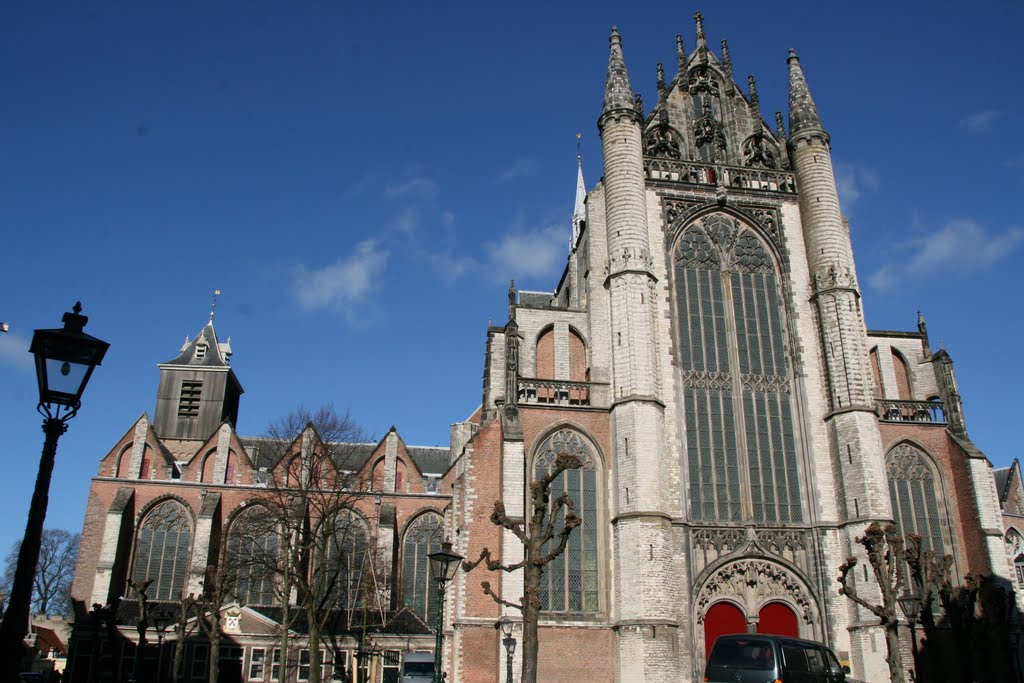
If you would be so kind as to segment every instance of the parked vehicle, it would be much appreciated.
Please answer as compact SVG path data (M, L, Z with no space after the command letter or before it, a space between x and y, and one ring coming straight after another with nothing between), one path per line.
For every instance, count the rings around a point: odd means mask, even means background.
M705 669L704 682L709 683L762 683L783 681L787 683L852 683L852 679L846 679L850 668L840 665L834 653L826 646L816 642L788 637L754 634L734 634L720 636L714 644Z
M432 681L434 673L434 654L426 652L414 652L405 654L402 670L402 683L422 683Z

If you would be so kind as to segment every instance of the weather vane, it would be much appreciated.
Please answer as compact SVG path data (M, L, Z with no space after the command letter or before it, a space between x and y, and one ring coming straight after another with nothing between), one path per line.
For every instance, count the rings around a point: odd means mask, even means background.
M210 322L212 322L214 317L215 309L217 301L217 297L221 294L221 290L217 289L214 292L212 299L210 317Z

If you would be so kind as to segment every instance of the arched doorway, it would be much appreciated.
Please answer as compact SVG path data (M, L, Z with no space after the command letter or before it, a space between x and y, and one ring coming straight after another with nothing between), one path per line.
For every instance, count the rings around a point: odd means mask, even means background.
M722 601L713 605L708 609L705 619L705 659L709 656L711 648L719 635L747 632L746 620L742 611L732 603Z
M799 627L796 613L787 605L781 602L771 602L766 604L760 609L757 629L757 633L794 637L799 637Z

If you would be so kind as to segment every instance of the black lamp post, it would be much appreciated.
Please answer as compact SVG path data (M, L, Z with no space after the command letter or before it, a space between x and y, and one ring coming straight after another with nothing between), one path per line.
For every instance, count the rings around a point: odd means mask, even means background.
M164 650L162 645L165 633L169 625L170 620L166 614L159 614L153 618L156 631L158 644L158 666L156 679L158 683L162 683L163 679L162 672L162 666Z
M495 625L501 632L503 636L502 643L506 652L506 683L513 683L513 662L517 644L516 640L513 636L514 622L509 616L502 616Z
M67 422L76 414L81 402L81 396L95 367L101 363L109 344L82 332L88 317L80 315L81 303L76 303L72 312L65 313L62 320L64 328L34 331L30 352L35 355L39 394L38 411L44 416L43 429L46 436L23 539L21 544L8 606L0 630L0 681L14 680L19 670L24 649L23 642L29 620L34 578L48 502L48 494L58 439L67 430Z
M916 638L916 627L922 608L922 601L921 597L905 588L903 592L897 599L898 603L909 623L911 634L911 640L913 660L913 678L917 681L918 653L918 644Z
M431 573L438 586L438 612L435 645L435 657L433 679L433 683L442 683L441 669L444 619L443 615L445 590L448 583L454 578L464 557L452 551L452 544L446 540L442 545L442 550L428 554Z

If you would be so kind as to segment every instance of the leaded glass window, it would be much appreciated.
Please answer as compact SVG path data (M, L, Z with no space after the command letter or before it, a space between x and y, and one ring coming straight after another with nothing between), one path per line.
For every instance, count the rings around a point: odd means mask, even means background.
M236 600L243 605L272 605L277 603L274 568L279 566L278 528L276 521L263 506L254 506L239 516L232 524L228 542L228 566L235 571L233 593Z
M585 464L579 469L563 471L552 483L551 495L554 499L566 492L572 501L574 510L583 522L570 534L566 550L546 566L542 577L540 597L542 610L550 612L588 613L599 611L598 500L598 471L592 449L578 433L570 430L560 430L547 438L539 449L535 460L534 477L540 477L553 471L558 453L568 452L579 456ZM564 519L564 507L555 519L556 529L562 529ZM550 545L559 542L557 536L545 546L543 552L550 552Z
M191 547L191 532L190 517L182 504L172 499L159 504L146 515L138 531L133 576L133 582L138 584L148 580L153 580L147 592L148 599L165 601L178 600L181 596L184 587Z
M351 510L345 509L322 521L319 532L324 540L324 551L314 568L313 584L325 593L332 593L339 607L350 608L362 605L364 601L364 592L373 588L374 570L368 542L369 536L366 524L361 517Z
M443 539L443 519L440 515L429 513L419 517L410 525L405 537L403 553L403 598L406 605L428 624L436 624L437 614L436 588L430 576L428 554L440 550Z
M696 521L746 521L787 523L803 521L788 357L780 287L776 267L764 245L755 233L727 215L714 214L688 227L679 238L674 251L676 299L679 322L679 363L684 384L685 464L690 480L690 516Z
M921 536L923 550L932 550L940 557L947 554L942 531L942 514L940 510L936 479L924 453L912 445L904 442L896 446L887 457L886 468L895 520L903 534L915 533Z

